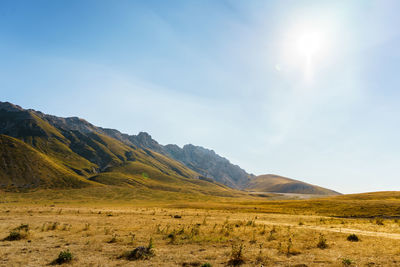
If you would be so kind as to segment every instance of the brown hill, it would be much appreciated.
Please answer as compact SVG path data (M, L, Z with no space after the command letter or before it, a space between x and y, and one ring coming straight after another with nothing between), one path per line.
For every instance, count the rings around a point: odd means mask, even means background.
M340 193L334 191L329 189L324 188L289 178L271 174L267 174L258 176L250 180L246 187L246 191L263 192L291 193L305 194L328 195L339 195Z

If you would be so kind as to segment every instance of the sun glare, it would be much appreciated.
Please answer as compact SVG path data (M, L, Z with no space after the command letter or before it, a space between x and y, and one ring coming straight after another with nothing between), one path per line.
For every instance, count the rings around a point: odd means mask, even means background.
M305 33L300 36L299 37L297 41L297 48L300 55L307 57L311 57L317 53L320 49L321 43L321 38L319 34L315 32L311 32L309 33Z
M332 57L333 50L332 52L334 37L336 34L336 27L334 21L327 19L323 19L310 22L300 20L288 27L288 30L283 41L282 52L282 58L281 62L277 62L280 68L275 67L276 71L284 71L293 75L300 74L302 79L309 84L313 84L318 80L319 68L322 64L326 64Z

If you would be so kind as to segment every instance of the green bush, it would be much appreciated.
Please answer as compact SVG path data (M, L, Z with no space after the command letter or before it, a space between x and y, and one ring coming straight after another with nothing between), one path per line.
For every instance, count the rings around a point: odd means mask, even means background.
M342 264L345 266L349 266L353 264L351 263L353 263L351 259L345 258L342 259Z
M350 234L347 238L348 241L354 242L358 242L359 240L358 236L354 234Z
M58 256L57 259L54 260L53 264L60 264L67 263L71 261L72 261L73 257L72 253L68 250L64 250L66 251L61 251Z

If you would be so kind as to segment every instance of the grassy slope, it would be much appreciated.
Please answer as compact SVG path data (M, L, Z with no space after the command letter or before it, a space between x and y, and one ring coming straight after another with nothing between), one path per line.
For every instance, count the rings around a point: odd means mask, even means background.
M69 147L71 142L66 138L55 128L39 117L33 112L29 112L31 116L30 120L23 121L25 124L25 131L21 133L21 135L16 137L21 139L26 143L50 157L59 164L75 170L80 170L82 174L87 175L90 170L97 167L97 166L86 159L73 152ZM33 127L37 132L31 131Z
M47 188L48 187L84 187L94 183L82 178L63 166L58 164L47 156L41 153L19 140L5 135L0 135L0 157L2 160L0 163L0 179L2 188L10 188L17 187L21 188L43 187Z
M270 192L293 193L308 194L331 195L337 195L338 193L334 191L328 189L313 185L309 184L296 180L276 175L267 174L269 175L261 175L254 178L250 180L249 184L247 185L246 189L250 191L263 192Z

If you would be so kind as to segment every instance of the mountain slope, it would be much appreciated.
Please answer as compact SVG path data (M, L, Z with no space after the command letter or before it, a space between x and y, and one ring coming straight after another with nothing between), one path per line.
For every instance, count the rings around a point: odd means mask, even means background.
M246 186L246 190L250 191L261 192L266 192L289 193L307 194L328 195L339 195L339 193L328 189L306 183L296 180L276 175L269 174L258 176L250 180Z
M74 188L94 185L94 183L87 180L55 162L50 158L34 149L20 140L4 135L0 135L0 187L10 189L27 189L39 187L46 188L61 188L70 187Z

